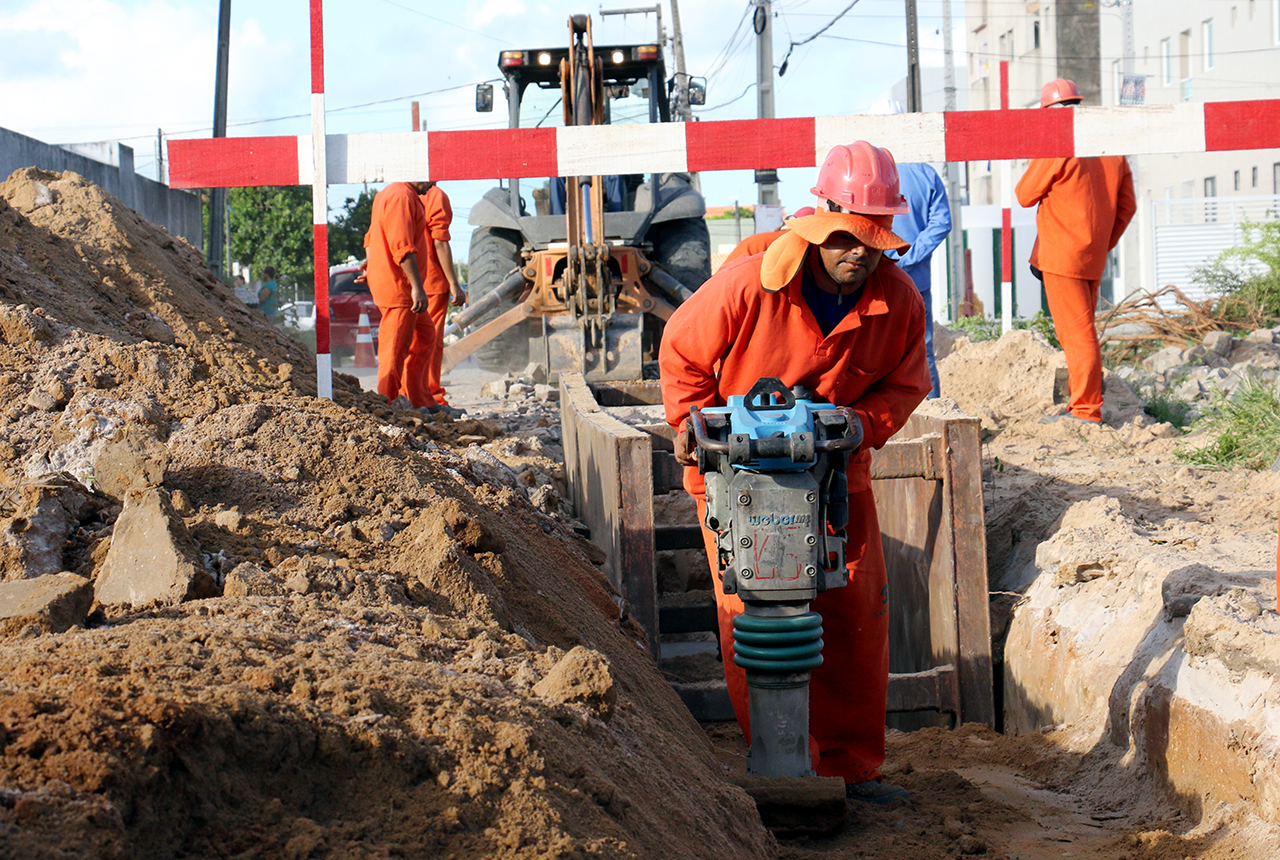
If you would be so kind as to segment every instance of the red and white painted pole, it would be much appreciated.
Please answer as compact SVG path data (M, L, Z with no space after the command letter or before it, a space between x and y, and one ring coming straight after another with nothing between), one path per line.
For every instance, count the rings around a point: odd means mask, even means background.
M313 210L316 328L317 396L332 399L333 391L330 325L327 220L326 124L325 119L323 30L322 0L310 0L312 94L311 99L312 127L311 131Z
M1011 213L1013 197L1012 160L1006 159L1001 161L1001 197L1002 215L1001 238L1001 334L1008 332L1012 327L1013 313L1013 277ZM1001 60L1000 65L1000 98L1002 111L1009 110L1009 94L1008 61Z

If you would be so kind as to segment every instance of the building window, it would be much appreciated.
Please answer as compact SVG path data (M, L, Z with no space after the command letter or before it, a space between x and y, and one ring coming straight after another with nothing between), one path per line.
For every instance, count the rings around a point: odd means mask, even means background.
M1273 166L1273 194L1277 194L1280 195L1280 163L1275 163Z
M1251 188L1258 188L1259 178L1259 174L1258 167L1254 166L1251 171Z
M1032 22L1032 50L1038 50L1041 46L1041 24L1038 15Z
M1212 19L1202 22L1202 31L1204 70L1210 70L1214 68L1214 23Z
M1204 197L1212 197L1217 195L1216 175L1213 177L1206 177L1204 180Z
M1113 70L1113 79L1115 83L1115 104L1119 105L1121 102L1121 98L1123 90L1124 74L1119 60L1112 62Z
M1239 170L1234 170L1234 191L1241 191L1241 174Z
M1170 39L1166 38L1161 41L1160 45L1161 51L1162 77L1164 85L1171 85L1173 78L1173 71Z

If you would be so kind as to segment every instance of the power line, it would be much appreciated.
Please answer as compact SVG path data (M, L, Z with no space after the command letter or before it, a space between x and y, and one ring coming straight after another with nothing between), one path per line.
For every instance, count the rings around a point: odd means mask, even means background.
M469 28L441 18L392 0L382 0L384 3L447 25L471 33L490 39L504 45L512 45L513 43L499 38L491 34Z
M795 47L806 44L816 39L828 30L857 4L860 0L853 0L846 7L824 26L815 33L799 42L792 40L782 61L778 69L779 78L784 75L787 67L790 55Z

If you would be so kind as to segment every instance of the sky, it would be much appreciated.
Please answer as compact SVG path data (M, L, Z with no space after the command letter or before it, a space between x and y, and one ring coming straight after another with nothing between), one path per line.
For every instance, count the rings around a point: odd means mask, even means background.
M134 148L137 172L155 177L158 130L165 138L210 137L212 126L219 0L2 0L0 10L0 126L56 145L118 140ZM567 45L569 14L590 13L596 43L643 43L657 38L654 14L602 15L601 9L642 7L643 2L538 2L519 0L327 0L324 11L327 126L329 134L410 131L411 102L417 100L430 130L505 127L505 100L498 86L493 114L474 112L474 85L498 79L497 60L500 50ZM791 49L787 72L775 80L775 115L782 118L862 113L906 74L906 33L903 0L833 0L773 0L773 49L775 69ZM311 126L308 0L232 0L227 135L253 136L306 134ZM694 114L705 121L756 117L756 51L749 0L679 0L687 71L706 78L707 105ZM757 192L750 170L703 173L702 186L709 207L755 202ZM471 206L495 182L442 182L454 205L454 258L466 260L470 229L465 222ZM919 35L924 66L942 66L942 0L918 0ZM809 204L813 167L780 170L779 199L790 211ZM954 47L963 52L964 0L952 0ZM329 196L331 211L359 192L360 186L332 186ZM663 29L671 33L670 0L661 2ZM668 75L675 68L668 44ZM822 35L802 43L831 23Z

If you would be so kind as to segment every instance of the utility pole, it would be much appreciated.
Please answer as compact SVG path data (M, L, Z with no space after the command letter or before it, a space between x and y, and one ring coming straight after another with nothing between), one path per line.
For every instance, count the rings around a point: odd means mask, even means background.
M771 0L754 0L753 28L757 38L757 65L758 119L774 118L771 8ZM758 187L758 205L778 206L776 169L755 170L755 177Z
M678 0L671 0L672 24L673 29L672 36L673 51L676 67L676 112L684 122L692 122L691 106L688 99L689 80L686 70L683 44L678 5Z
M906 0L907 56L907 112L921 112L921 84L918 33L918 24L916 0Z
M1127 75L1133 75L1135 66L1134 31L1133 6L1133 0L1120 0L1119 4L1121 9L1123 49L1123 66L1122 71Z
M162 129L157 128L157 148L156 152L157 174L157 183L166 184L164 168L164 155L163 134Z
M946 187L952 223L952 229L947 238L950 290L950 319L954 322L959 316L959 310L964 299L965 289L963 238L963 228L961 217L959 173L961 165L955 162L948 162L944 165ZM944 55L944 111L955 111L957 107L957 94L953 61L953 37L951 11L951 0L942 0Z
M220 0L219 24L216 69L213 138L226 137L227 97L231 0ZM224 260L223 256L226 188L214 188L210 196L209 237L207 248L208 265L220 278L224 272Z

